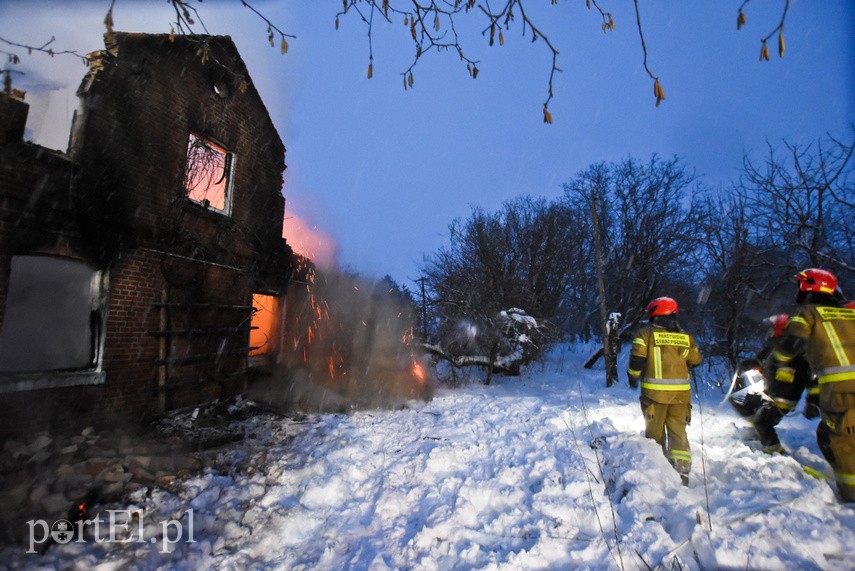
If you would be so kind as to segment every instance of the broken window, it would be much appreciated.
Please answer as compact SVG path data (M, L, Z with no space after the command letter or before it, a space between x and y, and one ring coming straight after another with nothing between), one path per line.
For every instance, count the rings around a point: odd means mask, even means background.
M232 177L234 165L234 154L229 151L219 144L196 133L190 132L187 150L187 164L184 179L184 187L188 198L192 201L210 209L229 215L231 211L231 203Z
M102 348L104 307L106 298L102 272L83 262L74 258L35 255L12 256L4 317L0 333L0 373L19 373L45 371L94 369L98 367Z
M272 295L258 294L253 294L252 299L253 312L251 320L250 341L250 356L268 355L279 349L278 341L280 331L279 324L281 316L281 305L280 298Z

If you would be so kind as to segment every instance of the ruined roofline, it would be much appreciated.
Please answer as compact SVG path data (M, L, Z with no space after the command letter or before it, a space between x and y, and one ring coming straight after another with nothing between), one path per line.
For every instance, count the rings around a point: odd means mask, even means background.
M223 35L189 34L181 35L173 34L113 31L115 32L104 34L104 49L94 51L86 55L90 68L83 78L77 92L78 98L88 91L101 69L111 60L121 59L121 46L125 43L137 42L154 45L158 43L180 47L186 46L201 63L205 61L203 55L197 52L205 46L212 45L220 46L232 56L238 68L234 69L221 64L232 76L239 80L240 91L249 96L257 99L269 126L277 135L284 162L286 150L279 131L273 121L266 105L255 87L246 65L231 36Z
M25 100L21 91L13 90L19 92L10 94L0 91L0 131L0 147L4 147L4 152L9 152L13 148L27 156L47 161L52 164L73 163L73 161L67 152L43 146L25 139L27 118L29 113L29 105Z

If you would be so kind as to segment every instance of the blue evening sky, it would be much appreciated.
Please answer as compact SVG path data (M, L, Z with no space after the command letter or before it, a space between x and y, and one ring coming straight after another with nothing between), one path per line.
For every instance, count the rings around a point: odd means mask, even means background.
M601 7L611 10L617 27L605 35L597 10L586 10L584 0L528 0L523 6L560 52L551 111L555 123L544 125L542 117L551 59L543 40L532 43L517 24L504 33L504 46L488 47L483 18L474 12L456 22L467 56L480 61L478 78L471 79L455 53L427 53L414 70L414 88L404 92L402 73L412 62L413 44L400 16L391 25L375 19L373 79L367 79L368 55L367 28L354 13L341 18L338 32L333 25L341 0L286 0L252 3L282 29L296 35L284 56L267 44L265 24L236 1L208 0L198 5L210 33L232 36L287 148L284 191L289 225L296 229L301 222L335 242L340 266L371 276L389 275L412 288L424 256L446 243L448 224L477 206L493 212L505 201L523 194L553 198L561 196L561 184L594 162L677 155L711 187L727 187L738 175L744 153L758 161L782 140L805 145L829 135L852 142L855 131L855 3L850 0L791 0L785 27L786 55L778 58L776 36L769 41L771 61L759 63L760 40L777 26L785 1L757 0L746 5L747 24L737 32L736 19L741 0L640 1L649 66L660 78L668 98L656 109L652 81L646 76L632 2L600 0ZM86 53L102 47L103 19L110 1L0 0L0 37L20 43L41 44L55 36L54 47ZM65 150L75 89L86 68L71 56L50 57L0 45L23 56L13 80L31 102L30 135L37 142ZM117 0L113 16L116 31L168 32L172 11L165 1Z

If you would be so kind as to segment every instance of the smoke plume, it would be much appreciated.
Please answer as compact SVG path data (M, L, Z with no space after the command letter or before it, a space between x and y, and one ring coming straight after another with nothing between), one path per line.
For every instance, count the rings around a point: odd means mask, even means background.
M285 338L280 364L273 375L253 383L248 394L250 398L279 410L320 411L344 411L362 408L398 408L411 399L431 399L432 385L421 355L413 346L414 309L389 280L371 280L333 270L319 271L308 265L300 273L306 280L298 280L288 295Z

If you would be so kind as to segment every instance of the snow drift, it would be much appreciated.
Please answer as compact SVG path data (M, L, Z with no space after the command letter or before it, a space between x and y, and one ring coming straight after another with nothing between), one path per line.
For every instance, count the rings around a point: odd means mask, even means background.
M799 460L830 474L814 443L814 422L795 415L781 421L779 433L795 457L763 454L747 437L747 424L727 406L720 407L721 391L703 382L711 372L699 371L703 388L689 430L694 460L689 487L684 487L656 444L645 438L637 394L622 383L606 390L603 372L581 368L592 347L557 347L549 362L525 369L521 378L497 378L492 386L472 385L453 390L439 389L431 402L415 401L402 410L310 415L299 419L259 416L244 420L247 440L221 453L231 459L231 469L209 470L188 480L175 492L154 489L133 498L149 522L184 516L192 508L195 543L176 542L166 554L150 543L71 543L51 549L45 556L24 555L21 549L7 548L0 557L8 565L52 568L231 569L262 568L307 569L855 569L855 511L837 501L832 483L806 475Z

